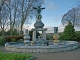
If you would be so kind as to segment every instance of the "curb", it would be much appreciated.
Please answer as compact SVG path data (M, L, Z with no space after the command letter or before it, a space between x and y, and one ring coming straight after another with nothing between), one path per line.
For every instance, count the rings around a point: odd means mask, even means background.
M26 60L36 60L36 59L35 55L34 57L32 57Z

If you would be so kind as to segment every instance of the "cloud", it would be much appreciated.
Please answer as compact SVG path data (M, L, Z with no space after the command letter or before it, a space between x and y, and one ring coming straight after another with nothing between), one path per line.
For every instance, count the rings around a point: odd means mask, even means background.
M58 32L63 32L65 27L63 25L59 25L58 30Z
M32 23L30 26L28 26L25 24L24 23L23 30L27 29L30 30L35 27L34 26Z
M46 34L47 33L54 33L54 27L52 26L46 26L44 27L47 28ZM59 25L58 28L58 32L63 32L64 30L64 26L63 25Z
M48 28L47 29L46 33L54 33L54 26L46 26L48 25L44 26L44 28ZM58 27L58 32L63 32L64 31L64 27L65 26L61 25L56 26ZM32 30L30 29L34 28L34 24L32 24L32 26L31 24L28 28L27 25L24 25L24 31L25 29Z
M53 2L49 2L51 3L48 3L47 7L49 8L47 9L57 9L58 8L57 4L54 4Z
M78 27L74 27L75 31L80 31L80 28Z
M57 22L61 19L57 17L53 20L55 20L55 22Z
M55 18L55 20L59 20L61 18Z
M50 26L46 25L43 27L48 29L47 30L46 33L54 33L54 26ZM58 32L63 32L65 27L61 24L60 24L56 27L58 27ZM28 28L27 25L24 25L24 29L32 30L30 29L34 28L34 24L31 24ZM75 31L80 31L80 28L79 27L75 27Z
M53 33L54 29L53 31L53 26L44 26L44 28L48 28L47 29L46 33Z
M63 14L62 16L62 14L54 18L55 22L61 21L62 19Z

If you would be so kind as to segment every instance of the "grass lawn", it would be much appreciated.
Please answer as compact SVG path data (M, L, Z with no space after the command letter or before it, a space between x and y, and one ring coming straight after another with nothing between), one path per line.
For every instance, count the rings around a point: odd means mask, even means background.
M22 60L29 59L29 58L33 56L29 54L25 54L13 53L4 53L0 52L0 60Z

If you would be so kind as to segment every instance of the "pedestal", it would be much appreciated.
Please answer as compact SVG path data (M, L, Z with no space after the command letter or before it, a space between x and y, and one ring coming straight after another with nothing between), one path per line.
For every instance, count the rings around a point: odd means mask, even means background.
M46 32L44 31L42 31L43 35L43 39L46 40Z
M25 29L24 34L24 38L23 36L24 40L24 44L27 46L30 45L30 39L29 41L30 37L27 29L26 31Z
M31 40L35 41L36 39L36 31L33 31L33 39Z
M29 46L30 44L30 40L24 40L25 46Z
M35 41L36 39L36 31L42 31L42 36L43 40L46 40L46 30L48 29L44 28L37 28L39 29L34 28L33 30L32 28L33 34L33 39L31 40Z

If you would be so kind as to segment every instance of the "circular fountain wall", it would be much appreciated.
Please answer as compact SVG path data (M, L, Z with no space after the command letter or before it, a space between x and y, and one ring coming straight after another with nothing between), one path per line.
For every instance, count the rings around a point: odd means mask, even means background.
M25 46L25 44L23 43L15 43L17 42L13 43L6 43L5 45L5 49L9 51L16 52L25 52L23 53L32 52L30 53L36 52L40 53L41 52L54 52L67 51L72 50L78 48L78 42L74 41L62 41L64 42L60 42L57 44L49 44L48 46L46 45L42 46L44 45L40 46L39 45L31 46Z

